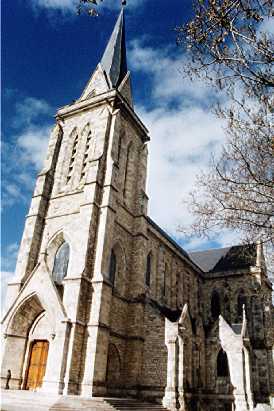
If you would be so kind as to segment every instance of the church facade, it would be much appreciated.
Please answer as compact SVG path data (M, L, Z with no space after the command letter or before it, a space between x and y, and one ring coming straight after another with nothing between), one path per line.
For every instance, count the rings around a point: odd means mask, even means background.
M149 138L147 129L134 111L129 74L126 59L124 17L122 11L102 58L78 101L57 110L55 129L51 133L45 165L38 176L20 247L15 275L8 287L6 311L2 321L2 383L5 387L8 369L11 375L9 384L11 389L39 390L66 395L135 397L160 402L169 410L228 410L243 411L255 409L258 404L268 405L274 388L274 374L272 353L273 331L271 284L267 277L261 246L239 247L188 254L147 216L146 174Z

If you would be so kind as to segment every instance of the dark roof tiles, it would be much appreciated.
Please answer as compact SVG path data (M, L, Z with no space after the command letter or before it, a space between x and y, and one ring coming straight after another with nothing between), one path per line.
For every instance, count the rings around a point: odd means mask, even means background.
M239 246L225 247L227 248L214 249L189 253L190 258L205 272L218 272L229 271L237 269L243 269L255 264L256 254L256 249L255 245L237 245Z

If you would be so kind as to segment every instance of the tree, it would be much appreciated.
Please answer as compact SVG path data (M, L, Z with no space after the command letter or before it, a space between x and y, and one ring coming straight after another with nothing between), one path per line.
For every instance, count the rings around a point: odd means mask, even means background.
M190 195L190 205L194 218L190 233L208 237L213 230L227 228L240 231L247 242L261 241L273 244L274 187L273 182L274 171L273 166L273 131L271 121L271 109L273 102L274 79L273 70L273 39L267 29L271 13L271 0L194 0L194 16L192 20L177 29L178 35L178 44L182 44L189 52L190 64L185 70L191 79L199 77L208 82L227 96L226 102L216 106L216 114L225 120L227 138L219 158L213 157L208 171L198 177L196 189Z

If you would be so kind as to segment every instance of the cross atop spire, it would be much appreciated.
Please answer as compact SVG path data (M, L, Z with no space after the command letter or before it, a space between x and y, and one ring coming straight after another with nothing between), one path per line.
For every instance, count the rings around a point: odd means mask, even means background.
M110 83L112 87L118 87L121 82L127 73L127 62L126 53L125 34L124 13L122 9L116 23L113 31L101 60L101 65L107 76Z

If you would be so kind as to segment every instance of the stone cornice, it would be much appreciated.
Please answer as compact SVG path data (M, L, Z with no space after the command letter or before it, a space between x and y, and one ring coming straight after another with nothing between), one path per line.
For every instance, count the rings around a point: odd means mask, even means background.
M144 143L145 142L149 141L148 130L134 111L126 101L118 90L114 89L98 95L82 101L77 101L73 104L62 107L58 110L56 116L57 121L59 119L63 120L71 116L90 109L91 108L105 104L110 104L117 103L119 107L126 113L133 122L134 126L138 128L141 133L141 137Z

